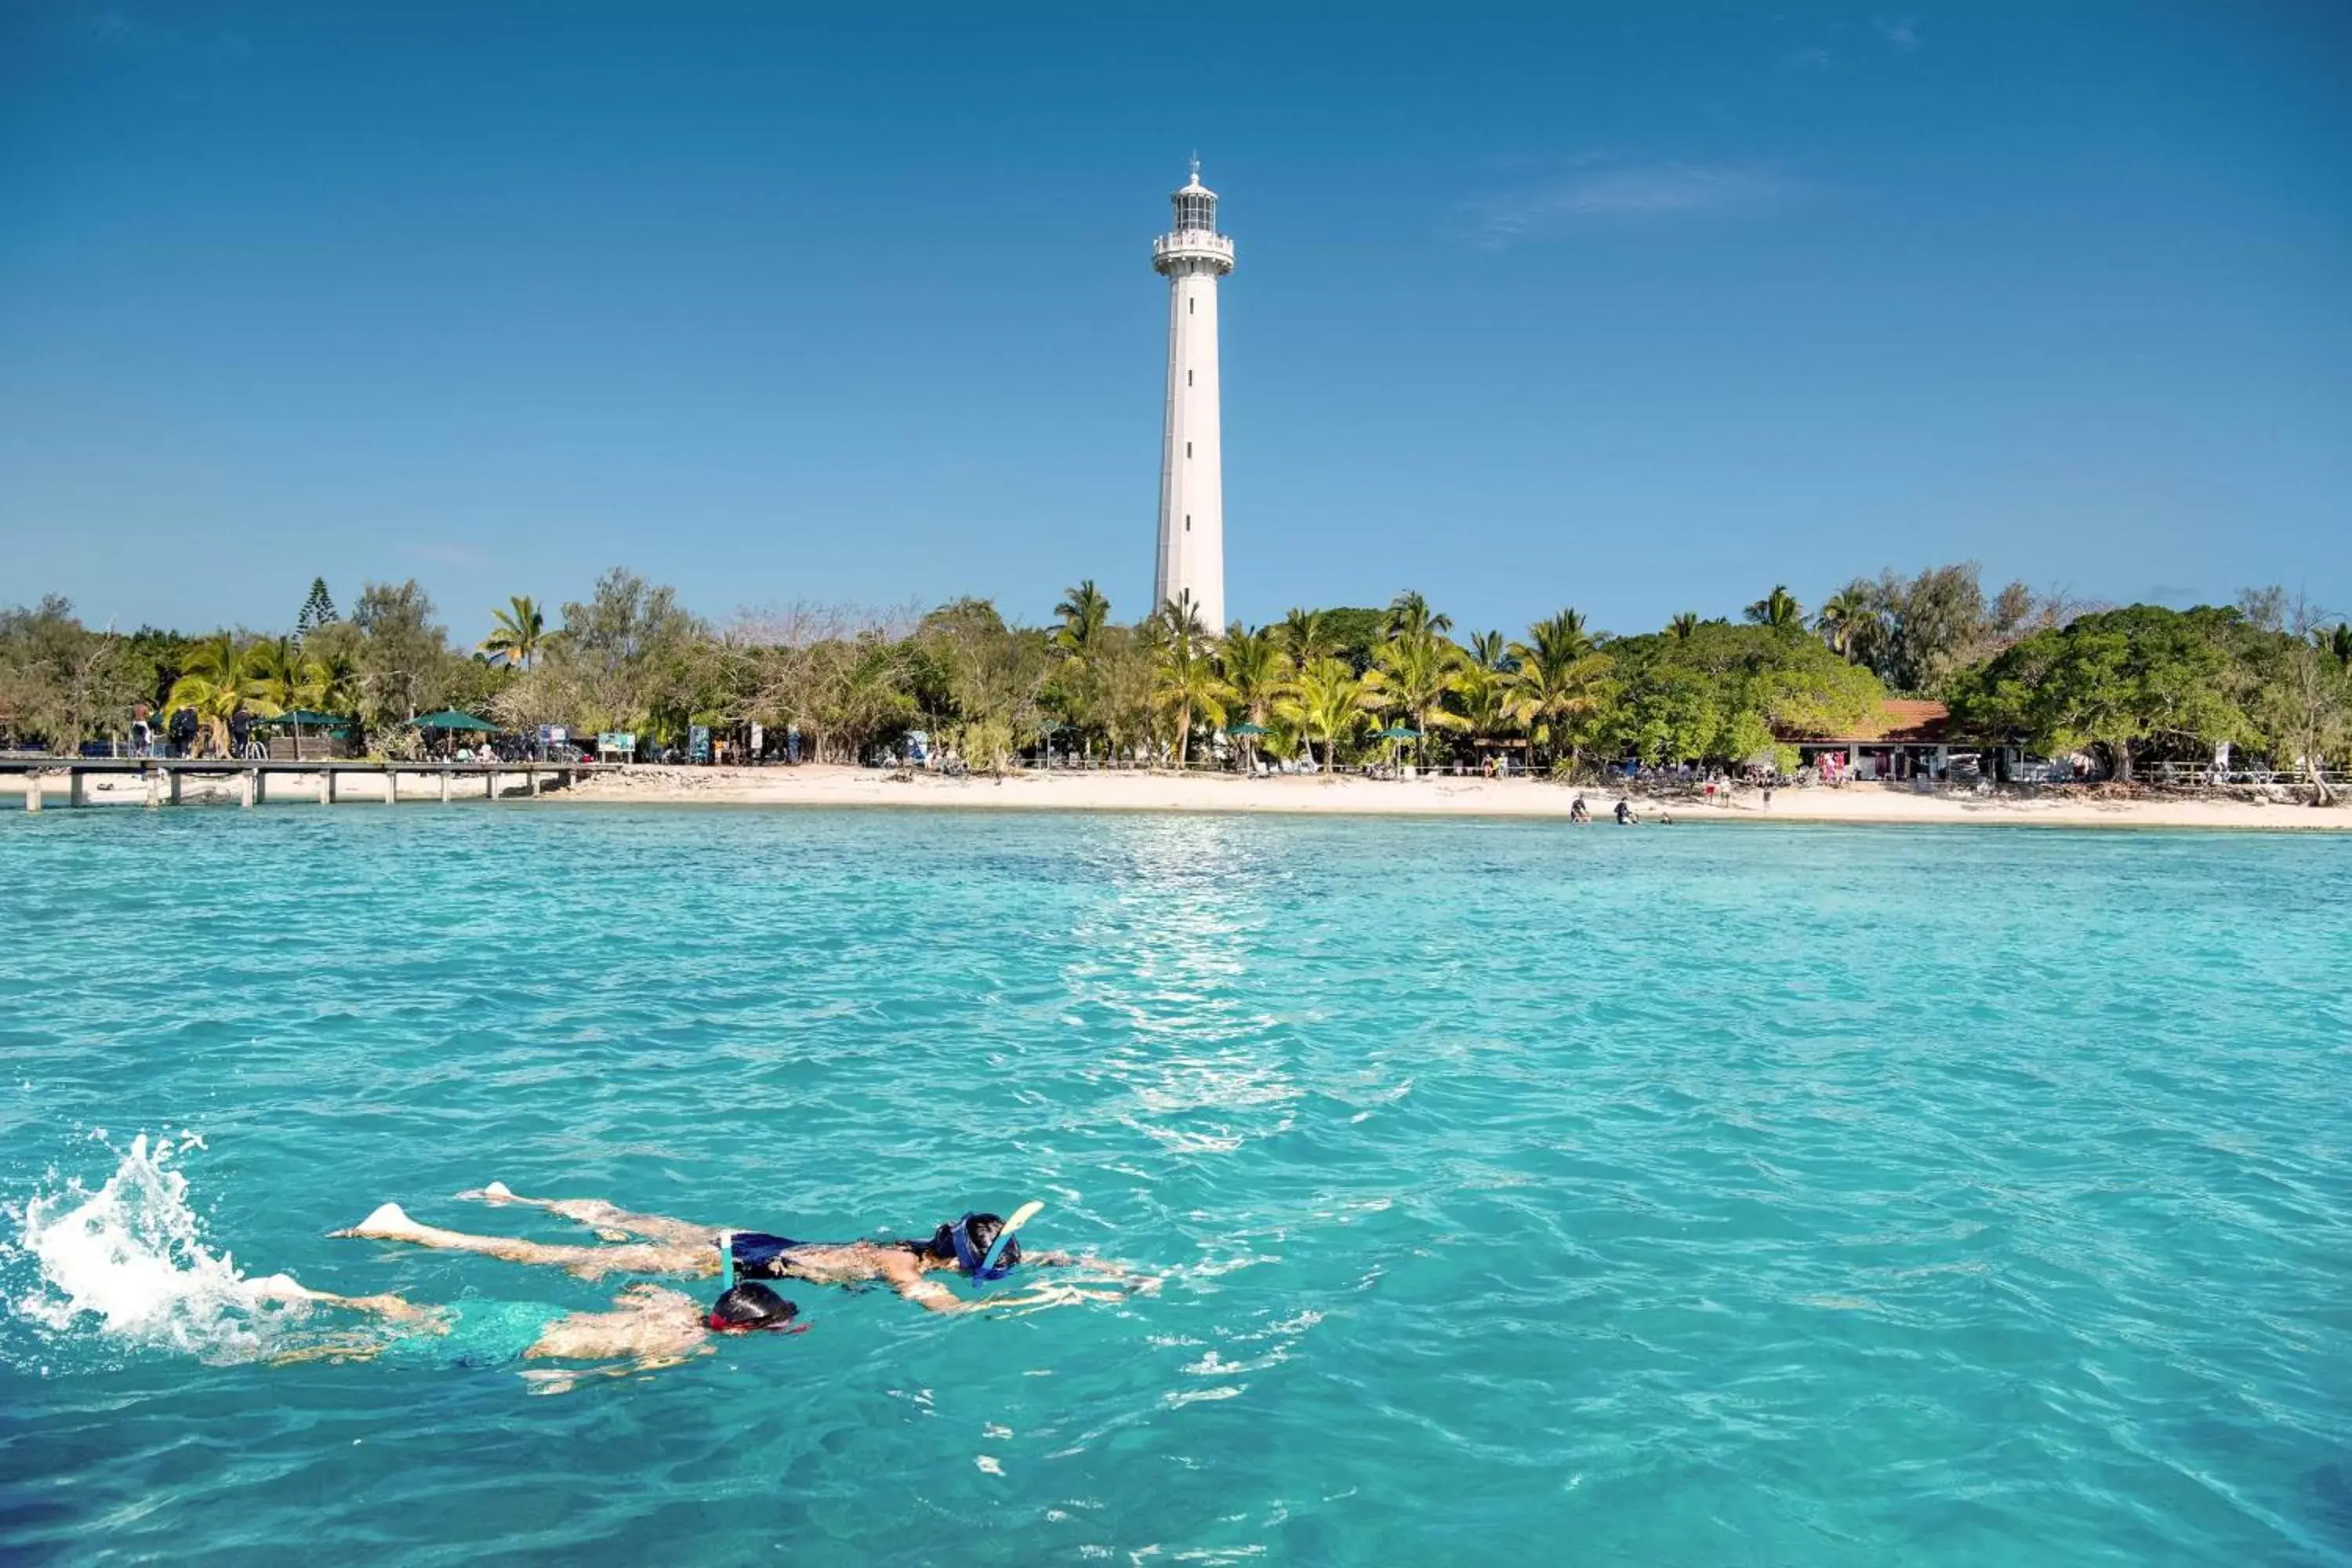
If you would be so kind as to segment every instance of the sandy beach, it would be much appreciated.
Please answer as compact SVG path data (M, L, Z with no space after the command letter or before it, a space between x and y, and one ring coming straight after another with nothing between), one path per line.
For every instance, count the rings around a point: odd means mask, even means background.
M541 803L980 810L1143 811L1565 818L1578 789L1549 783L1437 775L1401 780L1128 772L1028 773L958 779L921 773L905 780L880 770L829 765L714 768L645 766L592 775L567 788L549 787ZM1863 783L1836 787L1777 788L1768 809L1759 790L1743 788L1724 803L1640 793L1631 796L1644 820L1683 823L1783 821L1887 825L1965 823L2067 826L2352 831L2352 807L2315 808L2282 799L2069 790L2018 795L1920 794L1909 788ZM91 803L111 806L142 802L145 789L135 776L98 776L90 780ZM288 773L271 779L272 805L316 801L316 775ZM238 788L233 777L189 777L184 790L189 803L233 803ZM380 777L352 777L341 786L343 805L383 805ZM440 782L428 774L401 779L401 801L437 802ZM1607 819L1619 795L1614 790L1586 787L1582 792L1596 819ZM499 777L501 798L518 805L528 801L520 773ZM457 800L481 800L483 782L470 778L457 783ZM0 775L0 798L22 799L22 778ZM49 808L61 808L62 777L47 785Z
M1441 816L1565 817L1577 789L1537 781L1437 776L1402 780L1142 773L1054 773L959 780L922 773L901 783L882 771L835 766L793 768L639 768L595 776L549 799L598 802L967 809L1187 811ZM1676 822L1783 820L1869 824L2003 823L2054 826L2352 830L2352 809L2179 795L2106 798L2083 792L2054 792L2033 797L1921 795L1906 788L1859 784L1845 786L1776 790L1768 811L1758 790L1742 790L1727 804L1711 805L1684 798L1633 797L1645 819L1669 814ZM1607 818L1617 795L1587 788L1586 801L1597 818Z

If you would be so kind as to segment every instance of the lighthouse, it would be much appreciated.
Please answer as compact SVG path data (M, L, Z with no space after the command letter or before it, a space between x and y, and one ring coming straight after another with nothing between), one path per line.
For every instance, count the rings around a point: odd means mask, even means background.
M1153 243L1153 268L1170 280L1170 316L1154 611L1186 594L1204 632L1216 637L1224 628L1222 467L1217 304L1217 280L1234 268L1232 239L1217 232L1217 195L1202 185L1195 157L1186 184L1172 194L1173 226Z

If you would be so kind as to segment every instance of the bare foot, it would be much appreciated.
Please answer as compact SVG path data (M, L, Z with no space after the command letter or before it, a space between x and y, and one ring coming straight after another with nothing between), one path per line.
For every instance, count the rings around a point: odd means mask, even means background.
M356 1226L329 1233L331 1238L402 1239L415 1235L421 1227L408 1216L396 1203L386 1203L373 1212Z
M495 1205L514 1201L515 1195L504 1183L494 1180L482 1188L468 1190L454 1195L460 1201L477 1201Z

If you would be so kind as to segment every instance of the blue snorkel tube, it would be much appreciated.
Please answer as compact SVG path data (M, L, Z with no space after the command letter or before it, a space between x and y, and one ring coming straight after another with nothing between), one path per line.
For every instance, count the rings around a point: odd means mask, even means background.
M969 1228L975 1213L967 1212L950 1230L959 1267L976 1282L985 1283L1002 1279L1009 1275L1013 1266L1000 1261L1013 1239L1013 1226L1004 1225L984 1254L972 1243Z

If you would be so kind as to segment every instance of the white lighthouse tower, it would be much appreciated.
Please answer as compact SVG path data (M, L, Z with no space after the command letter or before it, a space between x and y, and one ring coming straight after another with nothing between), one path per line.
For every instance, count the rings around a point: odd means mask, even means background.
M1172 194L1173 226L1153 243L1153 268L1169 279L1171 310L1154 610L1187 593L1205 631L1215 637L1224 628L1222 467L1216 282L1234 267L1233 242L1216 230L1217 195L1201 184L1198 158L1192 160L1189 182Z

